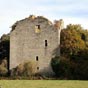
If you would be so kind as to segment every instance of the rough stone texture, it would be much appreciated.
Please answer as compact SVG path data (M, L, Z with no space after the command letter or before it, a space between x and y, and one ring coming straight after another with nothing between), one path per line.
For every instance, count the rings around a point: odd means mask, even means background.
M30 17L23 20L17 22L12 30L10 34L10 69L14 68L15 67L21 63L23 63L23 62L32 60L36 61L37 65L36 68L36 72L39 72L43 74L50 75L54 74L51 67L50 62L51 62L51 58L54 57L54 53L56 48L59 46L60 42L60 30L58 26L58 28L53 25L55 24L53 24L45 18L40 16L36 17L30 16ZM40 30L37 34L35 30L37 29L35 27L36 25L40 25ZM47 40L47 48L45 45L45 40ZM38 61L36 60L36 56L38 56Z

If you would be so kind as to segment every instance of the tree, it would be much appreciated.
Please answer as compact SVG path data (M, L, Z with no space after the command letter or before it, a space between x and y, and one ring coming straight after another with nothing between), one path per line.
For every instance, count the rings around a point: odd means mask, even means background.
M70 55L75 54L76 54L81 50L83 50L86 46L85 47L85 42L81 37L79 30L81 30L83 29L79 26L81 25L71 25L71 24L66 27L68 28L63 29L61 32L61 53L64 54Z
M87 67L88 63L88 31L84 30L83 29L80 25L73 25L71 24L69 25L64 29L61 31L61 55L60 57L56 57L52 59L52 63L51 63L53 70L56 74L57 77L64 79L84 79L84 80L88 79L88 65Z
M4 64L5 61L7 64L5 67L3 65L2 67L9 70L9 53L10 41L10 37L8 33L7 35L5 34L1 37L0 42L0 64Z

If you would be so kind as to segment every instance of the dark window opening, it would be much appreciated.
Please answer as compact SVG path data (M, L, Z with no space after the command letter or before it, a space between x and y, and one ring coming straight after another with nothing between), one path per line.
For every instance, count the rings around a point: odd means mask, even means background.
M40 25L36 25L37 28L40 29Z
M38 61L38 56L36 56L36 61Z
M48 45L47 40L45 40L45 47L49 46Z
M37 67L37 70L39 70L39 67Z

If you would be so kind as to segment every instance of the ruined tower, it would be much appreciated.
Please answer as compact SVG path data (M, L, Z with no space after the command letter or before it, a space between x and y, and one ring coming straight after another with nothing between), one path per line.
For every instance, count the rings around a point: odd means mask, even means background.
M57 49L55 53L56 53L56 56L60 56L60 35L61 31L64 27L64 23L63 19L59 19L61 20L55 20L54 23L55 28L58 30L58 45Z
M54 55L53 54L54 50L60 45L60 32L63 27L63 22L62 20L58 21L55 21L55 24L54 24L46 18L42 17L43 16L38 16L36 17L32 15L32 16L29 17L24 19L17 22L12 26L12 30L10 34L10 69L14 68L21 63L25 62L26 61L31 61L31 60L36 62L37 66L36 67L36 71L34 72L43 74L48 75L52 75L54 74L51 67L51 60Z

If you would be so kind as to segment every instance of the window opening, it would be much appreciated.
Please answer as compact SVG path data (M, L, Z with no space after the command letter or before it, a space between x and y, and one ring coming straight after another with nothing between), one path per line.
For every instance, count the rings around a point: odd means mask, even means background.
M38 61L38 56L36 56L36 61Z
M37 67L37 70L39 70L39 67Z
M47 40L45 40L45 47L49 46L48 45Z
M38 29L40 29L40 25L36 25Z
M36 33L40 33L41 30L40 25L36 25L35 27L35 31Z

